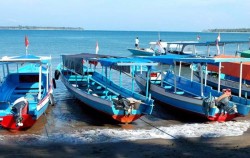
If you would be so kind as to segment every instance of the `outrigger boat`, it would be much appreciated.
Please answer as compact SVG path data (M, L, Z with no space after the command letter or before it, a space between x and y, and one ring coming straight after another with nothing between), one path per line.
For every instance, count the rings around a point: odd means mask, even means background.
M55 73L55 78L58 79L59 77L70 93L85 104L90 107L106 114L116 120L122 123L129 123L139 118L144 115L151 114L153 107L153 101L150 97L146 97L134 91L134 86L132 86L130 91L128 88L123 87L122 80L122 74L126 67L130 71L129 67L134 66L130 59L123 58L117 59L110 56L94 54L82 53L83 54L69 55L62 55L62 63L58 65L58 67ZM114 70L113 69L119 70L119 85L111 80L111 75ZM157 65L150 61L141 59L139 62L146 65ZM98 63L102 65L101 73L97 71ZM134 82L134 78L132 76L132 82ZM116 75L118 73L113 73Z
M195 81L193 77L193 71L191 71L190 79L181 75L181 63L179 69L179 74L177 74L176 66L176 62L197 63L201 65L210 64L217 64L221 69L221 63L232 62L241 62L241 66L243 62L249 62L250 60L249 58L213 58L209 57L205 58L195 58L185 55L167 55L163 56L159 56L151 57L146 58L155 62L158 62L162 65L166 65L165 64L174 66L174 69L169 70L164 73L163 69L156 73L160 73L160 81L156 79L150 82L151 84L147 86L147 81L146 77L147 72L142 72L138 71L135 76L136 82L142 91L146 93L149 91L153 98L173 107L194 113L205 117L209 120L216 121L227 121L231 120L236 117L240 116L244 116L248 115L250 106L250 100L237 96L231 94L230 89L225 90L225 92L220 91L220 81L218 81L218 88L216 91L209 86L203 83L203 75L201 82Z
M8 57L7 56L0 58L0 65L2 68L1 74L0 93L0 125L5 128L9 129L20 130L30 128L39 118L43 114L47 108L49 104L54 104L53 96L52 94L53 90L52 86L53 82L51 74L51 57L45 57L30 55L26 55L22 56Z

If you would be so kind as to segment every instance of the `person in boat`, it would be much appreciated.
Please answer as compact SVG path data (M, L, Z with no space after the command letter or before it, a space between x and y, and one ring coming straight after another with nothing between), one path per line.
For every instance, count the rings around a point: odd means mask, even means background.
M135 48L139 49L139 39L140 38L136 37L135 42Z
M155 50L157 52L155 53L164 54L162 53L166 54L166 48L162 46L162 40L160 39L157 43Z
M232 114L236 112L236 108L235 110L236 107L229 106L229 102L231 98L231 89L227 88L228 89L224 89L222 90L223 94L219 97L217 98L215 102L216 102L216 104L220 111L219 113L221 114L225 114L225 112L230 113L228 114Z

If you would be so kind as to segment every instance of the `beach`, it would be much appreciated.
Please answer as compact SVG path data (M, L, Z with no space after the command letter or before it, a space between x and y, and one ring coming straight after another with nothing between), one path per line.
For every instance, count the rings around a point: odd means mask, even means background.
M138 157L146 157L150 158L157 157L239 157L243 158L245 157L249 157L250 151L250 129L241 136L231 137L209 138L190 138L168 139L153 139L130 141L124 141L113 143L84 144L66 144L52 143L40 145L20 145L16 144L8 145L1 145L0 148L1 157L58 157Z
M26 131L16 132L10 132L2 129L0 148L1 157L94 157L135 157L135 158L174 157L249 157L250 137L250 132L249 128L250 116L238 118L226 123L210 122L200 119L187 113L178 113L178 110L171 109L156 105L152 116L145 116L131 124L127 125L117 124L110 120L106 117L101 115L95 118L95 111L88 108L82 108L82 104L77 101L72 102L74 109L69 110L71 99L61 101L57 101L56 105L48 110L46 116L41 117L34 127ZM234 129L242 128L246 128L235 133ZM229 134L225 134L225 130L228 130ZM229 136L232 132L234 136Z
M25 141L21 142L17 139L15 143L1 144L0 149L1 157L104 157L119 157L151 158L158 157L191 157L189 158L200 157L208 158L215 157L241 157L239 158L249 157L250 151L250 130L248 129L243 135L218 137L206 137L202 136L198 137L178 137L167 139L158 138L148 139L123 140L119 141L108 142L104 139L104 143L100 142L81 143L64 141L61 139L71 139L66 137L60 139L61 141L47 141L42 143L34 138L28 137ZM164 121L165 126L180 125L180 120L178 121ZM250 121L250 116L245 117L240 117L234 120L235 123L243 121ZM218 122L208 122L204 123L197 123L200 124L205 124L214 125ZM81 136L88 135L86 131ZM166 116L171 120L172 116ZM47 137L52 139L52 135ZM135 133L131 133L132 136ZM162 133L163 136L166 133Z
M250 138L250 117L237 118L237 120L224 123L207 122L207 120L199 118L192 118L192 115L185 116L182 111L176 111L167 108L156 101L152 115L147 115L128 125L120 124L95 110L87 107L71 95L60 81L56 82L57 87L54 91L54 96L56 105L48 108L46 115L41 116L34 126L26 131L12 132L5 129L0 129L0 149L1 157L110 157L224 157L228 156L233 157L249 157L249 153L248 149L250 145L249 136ZM19 31L0 31L3 38L0 43L3 54L1 56L6 56L10 54L19 55L24 53L25 49L18 41L23 41L24 35L28 35L31 43L29 49L29 51L37 55L47 55L51 54L53 59L53 70L60 62L60 55L95 51L96 39L99 39L100 54L108 54L122 56L132 56L126 48L134 47L133 39L138 35L140 38L141 46L147 46L149 41L155 41L157 37L158 32L138 32L96 31ZM191 40L198 34L194 32L162 32L160 37L166 41L181 40ZM229 34L222 34L227 39L232 39L234 40L248 38L249 34ZM216 34L210 33L199 33L203 40L213 40ZM127 87L132 85L125 80ZM233 52L236 47L232 47Z

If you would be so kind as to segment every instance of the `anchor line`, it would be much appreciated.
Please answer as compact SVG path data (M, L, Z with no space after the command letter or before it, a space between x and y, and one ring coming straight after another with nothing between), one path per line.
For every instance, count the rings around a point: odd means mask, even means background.
M165 134L166 134L175 139L179 139L178 138L164 131L157 127L152 124L150 124L150 123L146 121L141 118L139 119L141 120L152 127L160 131Z

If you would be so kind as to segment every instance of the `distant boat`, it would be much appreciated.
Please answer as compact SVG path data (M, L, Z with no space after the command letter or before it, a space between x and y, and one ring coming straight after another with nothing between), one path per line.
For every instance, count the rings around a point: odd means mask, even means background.
M150 97L146 97L132 90L127 89L122 86L122 80L121 75L123 67L121 66L129 66L130 64L128 59L117 59L110 56L94 54L82 53L83 54L69 55L62 55L62 63L58 65L58 67L55 73L55 78L58 79L59 77L70 93L78 99L82 101L85 105L90 107L109 116L115 120L122 123L129 123L136 120L144 115L151 114L153 107L153 101ZM116 84L110 79L112 74L111 68L115 68L119 71L120 81L119 85ZM99 63L102 65L102 73L96 72L96 68ZM127 69L130 71L130 68Z
M226 62L249 62L250 59L236 58L225 58L221 59L217 58L196 58L190 57L186 55L166 55L164 56L147 57L147 59L157 62L161 63L163 65L165 64L174 66L174 68L169 70L165 72L163 69L157 72L153 72L160 74L159 80L154 79L149 86L146 86L146 77L147 72L137 72L135 76L136 82L142 91L145 92L150 91L153 98L162 102L170 106L197 114L209 120L216 121L227 121L231 120L236 117L241 116L245 116L249 114L250 100L240 97L234 95L230 95L230 89L226 89L224 93L218 90L213 90L212 87L208 86L203 83L203 75L200 83L193 80L193 73L191 70L191 77L189 80L187 77L181 76L181 67L179 70L179 74L177 74L176 66L176 62L196 63L205 64L218 64Z
M166 52L167 42L150 42L149 44L149 48L129 48L128 50L135 56L150 56L161 55L166 54Z
M150 47L148 48L133 48L127 49L135 56L154 56L170 54L180 54L178 55L189 54L196 55L197 51L195 48L195 46L201 45L205 45L207 43L201 43L197 41L176 41L172 42L151 42L149 43Z
M33 126L33 125L45 111L49 104L54 104L53 91L53 84L51 76L51 57L46 57L30 55L26 55L22 56L8 57L7 56L0 58L0 65L2 66L2 70L0 89L0 125L5 128L9 129L20 130L29 128Z

